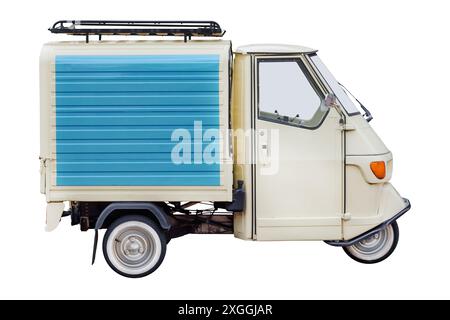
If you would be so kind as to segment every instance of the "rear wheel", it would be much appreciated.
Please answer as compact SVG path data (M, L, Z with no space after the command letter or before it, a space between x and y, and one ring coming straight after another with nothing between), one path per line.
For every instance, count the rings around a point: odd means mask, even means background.
M389 257L396 248L399 238L399 230L396 220L383 229L365 238L350 246L343 247L344 251L353 259L359 262L369 264L377 263L382 261Z
M105 259L110 267L116 272L124 276L129 277L136 278L145 276L155 271L162 262L165 256L167 240L164 233L158 225L150 219L143 216L124 216L114 221L108 228L103 240L103 252Z

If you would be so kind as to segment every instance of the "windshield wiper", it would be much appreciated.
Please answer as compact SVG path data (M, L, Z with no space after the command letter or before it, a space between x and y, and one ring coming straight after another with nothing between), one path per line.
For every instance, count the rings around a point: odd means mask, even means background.
M364 112L363 116L367 122L370 122L373 118L373 117L370 112L355 96L342 84L338 82L339 85L349 94L356 100L365 113Z

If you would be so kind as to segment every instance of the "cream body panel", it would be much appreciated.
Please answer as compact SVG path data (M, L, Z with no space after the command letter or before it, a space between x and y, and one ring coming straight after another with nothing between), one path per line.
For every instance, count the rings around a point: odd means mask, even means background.
M343 224L343 239L347 240L355 237L373 228L392 217L405 207L403 199L397 192L389 182L392 176L393 168L393 156L366 120L360 115L356 115L347 118L348 126L346 133L346 207L346 218ZM386 175L384 179L378 179L372 172L369 165L373 161L384 161L386 165Z
M306 226L300 227L281 227L259 228L258 233L257 240L264 241L264 240L277 241L293 241L306 240L304 241L313 240L334 240L333 235L336 234L336 225Z
M351 214L351 219L344 222L344 239L346 240L351 239L371 229L389 219L406 207L403 199L400 195L390 183L383 183L370 185L370 190L361 191L358 195L354 189L354 196L361 196L360 200L353 199L350 203L349 211ZM368 200L368 202L364 204L364 199ZM352 211L358 209L359 207L360 211Z
M382 185L381 183L370 184L365 180L360 169L355 166L347 166L346 175L346 211L347 215L350 215L350 219L344 223L344 232L345 234L346 227L356 222L370 225L376 221L376 217L381 195Z
M257 120L257 129L279 129L280 150L279 171L273 175L265 175L259 174L265 165L258 160L256 168L256 236L258 240L324 240L341 238L341 220L342 208L341 195L342 190L341 179L342 169L341 136L339 125L339 114L332 108L324 121L318 129L312 130L279 124L261 120ZM269 141L269 153L271 147Z
M305 53L312 53L317 51L317 50L310 48L302 46L285 44L250 44L241 46L236 49L236 53L243 54L259 53L264 54L272 54L276 53L285 54L298 53L296 54Z
M226 130L229 124L229 95L228 88L229 78L228 69L231 43L227 41L197 41L193 40L186 43L181 40L163 41L106 41L86 43L82 41L54 42L45 44L41 51L40 62L40 81L41 125L40 138L41 144L40 157L46 164L41 167L45 172L41 173L41 192L45 185L46 202L63 201L232 201L232 158L227 137L220 142L220 147L223 151L219 186L207 186L203 187L183 186L103 186L87 187L57 186L55 173L56 163L56 133L55 100L54 61L56 55L112 55L173 54L220 54L220 60L219 75L220 73L219 89L222 93L219 101L220 109L219 128Z
M376 155L370 155L348 156L346 158L346 162L347 168L351 166L357 167L360 171L364 180L368 183L380 183L390 181L392 174L393 160L392 153L388 151L388 153ZM377 161L384 161L386 166L386 176L382 179L377 178L372 172L370 167L370 163Z
M253 209L252 198L253 189L252 174L252 144L251 137L243 139L238 137L233 137L234 175L234 180L236 185L238 179L244 181L245 199L245 207L242 213L234 213L234 236L241 239L247 240L253 238L252 221L252 213ZM249 55L235 54L233 72L232 95L231 116L232 128L238 133L245 134L245 130L251 129L251 79L250 75L251 65L251 60Z
M53 231L58 226L63 213L64 207L64 203L62 202L49 202L48 204L47 202L46 215L46 231Z
M346 146L346 152L347 156L352 155L374 155L390 153L388 149L367 121L360 115L355 115L353 116L347 117Z

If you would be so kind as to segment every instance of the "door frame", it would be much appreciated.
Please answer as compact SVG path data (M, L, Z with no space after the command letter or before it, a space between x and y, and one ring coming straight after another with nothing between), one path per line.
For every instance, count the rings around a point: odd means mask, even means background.
M321 76L317 69L313 64L307 54L297 53L295 54L252 54L251 57L251 122L251 128L253 133L251 137L251 153L252 167L251 171L252 193L252 238L257 241L257 204L256 200L257 168L257 148L256 125L256 120L270 121L266 119L259 119L258 94L258 82L259 78L258 71L258 60L263 59L286 59L299 58L306 68L312 81L317 85L323 96L333 91ZM341 129L340 147L341 147L341 166L340 193L341 234L341 239L343 236L343 220L346 210L346 132L345 128L346 118L346 114L339 102L337 102L340 112L336 112L342 117L340 123ZM329 115L331 110L328 110L318 125L312 128L304 127L296 127L300 130L315 130L320 128Z

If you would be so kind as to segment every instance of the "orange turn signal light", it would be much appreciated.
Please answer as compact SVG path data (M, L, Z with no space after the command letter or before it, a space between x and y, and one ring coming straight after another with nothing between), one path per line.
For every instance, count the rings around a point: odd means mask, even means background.
M375 176L379 179L384 179L386 175L386 169L385 162L383 161L376 161L370 163L370 167Z

